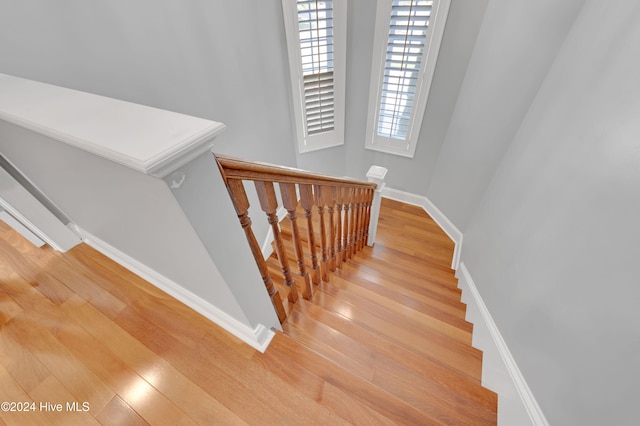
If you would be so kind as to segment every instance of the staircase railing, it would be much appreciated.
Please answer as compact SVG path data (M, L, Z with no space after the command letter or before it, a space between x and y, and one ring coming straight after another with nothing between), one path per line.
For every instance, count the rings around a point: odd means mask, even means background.
M313 285L330 279L330 274L361 250L368 242L372 204L376 187L375 183L328 176L297 169L250 161L215 154L216 160L268 293L281 323L286 320L286 311L282 300L274 284L261 250L252 229L249 214L249 202L243 181L253 181L261 209L266 215L274 237L274 250L279 261L284 282L289 289L288 299L291 304L298 300L298 288L290 268L277 214L278 202L274 183L278 184L281 200L291 226L292 240L300 283L299 289L306 300L313 296ZM307 270L302 239L299 231L296 212L299 201L306 223L310 271ZM313 209L315 205L318 214L320 240L319 244L320 258L315 237Z

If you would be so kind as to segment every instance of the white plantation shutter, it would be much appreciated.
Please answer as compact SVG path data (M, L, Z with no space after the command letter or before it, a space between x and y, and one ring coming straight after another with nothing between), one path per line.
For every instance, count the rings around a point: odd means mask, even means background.
M333 75L332 71L327 73L304 75L304 82L305 112L307 130L308 134L314 134L334 129L334 98Z
M346 0L282 0L292 83L292 87L299 151L306 152L343 144L344 132L344 108L346 48Z
M333 4L332 0L322 1L315 0L311 1L299 0L297 4L298 14L298 24L304 88L305 121L308 134L314 134L334 129L334 113L333 52L334 48L333 37Z
M413 112L417 86L426 42L430 16L433 4L433 0L393 0L387 45L383 82L378 121L378 135L405 140L408 134L410 119Z
M366 148L405 156L413 157L417 142L417 138L424 113L449 6L451 0L379 0L376 32L374 42L374 60L370 91L369 120L367 131Z

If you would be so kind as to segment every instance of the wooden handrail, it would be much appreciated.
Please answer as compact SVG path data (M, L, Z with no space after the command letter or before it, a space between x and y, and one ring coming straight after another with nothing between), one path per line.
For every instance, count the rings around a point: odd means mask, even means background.
M363 248L368 237L372 203L377 184L346 178L338 178L297 169L214 154L222 176L254 257L265 286L281 323L286 320L286 309L273 281L252 230L249 214L249 202L245 192L243 181L253 181L261 209L266 216L274 237L274 247L282 274L283 282L289 289L287 299L290 304L296 303L299 291L307 300L313 296L314 286L330 280L330 273L341 267ZM299 270L297 282L289 266L289 256L276 214L278 206L274 183L278 184L283 205L286 211L291 234L292 257ZM304 246L298 224L298 204L303 213L309 256L305 257ZM318 215L320 238L316 240L313 213L314 205ZM324 214L326 207L328 215Z
M344 177L340 178L289 167L260 162L255 162L218 154L214 154L225 179L229 178L233 178L241 180L264 181L301 184L321 185L338 187L369 188L375 190L377 186L375 183L357 180Z

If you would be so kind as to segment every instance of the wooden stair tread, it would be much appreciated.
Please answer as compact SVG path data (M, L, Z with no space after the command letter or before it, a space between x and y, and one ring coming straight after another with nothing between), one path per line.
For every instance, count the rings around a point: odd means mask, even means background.
M348 291L351 295L358 296L375 303L384 304L386 308L399 313L403 312L410 316L419 317L423 321L434 322L443 322L456 327L468 334L467 338L469 342L472 325L464 320L464 305L459 301L460 295L459 291L442 290L449 295L440 297L440 303L432 297L424 297L430 304L420 303L415 300L415 293L408 296L397 292L392 288L379 284L372 283L367 279L367 275L360 272L361 265L366 265L370 263L363 260L357 261L358 255L335 271L335 272L329 281L330 285L339 285L340 290ZM280 268L278 262L273 255L267 262L270 267L270 271L275 274L274 281L282 282L280 276ZM392 282L394 274L378 274L379 282L386 283ZM292 255L288 258L290 263L294 261Z
M419 425L442 424L435 419L431 418L414 407L398 398L384 391L345 369L337 365L293 339L283 334L277 333L267 351L272 353L276 356L285 357L306 370L316 375L326 382L331 384L342 390L372 410L399 424L412 424Z
M497 395L481 386L482 353L471 346L472 325L465 320L466 305L460 301L461 293L453 272L449 266L455 245L421 208L383 199L376 244L373 248L365 247L337 268L327 281L314 286L314 298L287 306L288 320L283 325L285 334L325 362L330 362L334 371L346 371L410 405L438 424L496 424ZM281 223L281 234L290 266L297 264L292 252L292 236L290 222L285 218ZM307 238L307 224L305 220L298 220L298 228L303 245L305 267L310 271L311 264ZM321 257L319 224L317 218L313 223L318 261ZM267 261L270 271L279 275L280 266L274 253ZM281 279L274 279L278 288L285 287ZM394 416L387 412L386 416L393 420ZM304 214L298 209L298 218ZM294 273L295 280L302 279Z
M367 310L349 302L331 294L322 291L316 293L317 303L326 309L338 312L344 312L346 317L363 328L381 335L394 341L399 345L417 352L432 359L440 360L450 367L479 380L481 372L481 352L470 346L442 336L424 331L414 327L408 328L400 324L387 320L381 315L372 314Z
M477 379L465 375L438 362L423 356L416 352L398 345L390 339L368 330L359 326L343 316L327 310L310 301L303 300L296 308L298 312L303 312L306 317L314 320L360 343L373 351L375 357L382 356L427 379L460 394L465 397L492 408L496 394L487 391L482 387Z
M465 305L460 302L461 290L449 282L456 281L453 277L447 279L447 284L429 279L419 279L420 275L408 276L407 271L396 267L392 264L376 259L372 259L369 254L370 249L366 248L336 270L338 274L349 274L354 283L360 283L367 281L371 284L380 287L384 286L384 291L391 292L401 291L394 298L403 298L400 294L402 293L415 301L420 300L439 310L464 317ZM268 261L274 273L280 275L280 267L276 257L272 255ZM290 248L291 240L285 235L283 239L286 248ZM291 254L291 250L287 250L289 264L295 261L295 257ZM307 256L305 263L308 270L312 266ZM471 325L467 323L463 328Z
M283 326L288 334L277 333L265 354L259 353L166 294L84 244L64 254L45 247L39 250L20 240L16 233L0 223L0 302L3 308L0 317L0 376L6 379L1 393L8 400L52 400L63 394L67 399L91 401L91 413L73 419L84 424L115 419L146 424L368 424L379 425L402 424L496 424L497 396L480 385L480 353L465 343L470 332L453 274L444 263L432 268L440 256L425 260L393 246L393 237L371 249L367 247L342 266L329 281L314 287L315 298L288 304L278 262L273 256L266 263L290 316ZM399 203L383 201L383 207L391 205L401 218L429 232L415 232L417 238L430 238L437 233L418 212ZM61 420L41 412L32 419L44 424ZM135 398L132 385L144 391L145 399Z
M464 320L464 307L457 298L451 297L449 306L458 308L454 311L459 315L453 315L442 312L427 305L416 306L415 302L408 297L404 297L393 290L381 285L375 285L367 281L365 277L356 270L352 273L354 260L344 263L341 269L337 269L329 281L328 287L316 287L317 291L321 289L334 292L339 291L345 291L348 298L359 297L368 302L367 306L372 307L371 311L376 312L381 311L374 305L379 305L390 312L386 317L396 317L404 315L406 319L399 320L398 322L409 321L417 321L424 325L436 329L440 327L448 330L465 342L470 343L472 325ZM272 257L267 263L271 266L270 270L276 274L280 274L278 262ZM383 276L383 279L389 282L393 276ZM274 277L274 281L282 282L280 277ZM405 300L406 304L399 303L396 299ZM462 332L452 330L450 326L457 328Z
M431 417L448 424L461 420L471 424L486 423L494 414L490 411L494 401L476 398L478 395L470 394L476 399L470 399L401 365L392 359L371 349L364 343L351 338L320 322L294 310L285 326L285 333L297 341L322 355L334 363L341 366L385 391L397 396ZM463 387L476 385L467 378L459 376L455 379ZM462 414L456 412L463 407Z
M337 280L330 281L334 284L344 284L339 287L372 301L383 305L399 313L408 313L440 321L458 328L470 334L472 330L472 324L468 322L464 319L464 308L452 309L446 309L452 305L422 303L414 297L405 295L393 289L380 284L372 283L366 275L362 274L360 270L352 270L351 261L335 273Z
M387 278L391 277L393 279L386 279L383 284L389 288L400 288L410 293L413 298L415 295L422 296L422 299L433 301L439 301L460 309L464 310L464 304L460 303L461 290L450 283L451 279L447 278L445 281L439 280L435 280L430 277L422 276L417 272L411 273L389 262L386 262L372 257L366 252L359 257L353 260L349 265L366 274L381 275Z
M277 373L281 379L285 381L310 398L325 406L330 408L343 419L352 424L383 425L396 425L397 423L362 402L352 394L351 389L333 381L327 381L320 375L306 369L296 362L291 362L275 349L270 348L263 354L255 354L255 360L266 368Z
M359 287L336 275L334 280L319 287L319 290L366 310L371 314L390 322L403 325L407 329L421 330L427 335L442 335L446 340L451 339L464 344L470 344L471 338L470 330L463 330L424 313L404 306L371 292L366 293L355 291Z
M465 313L465 304L460 303L460 295L456 293L450 294L439 294L440 286L435 287L435 292L431 287L432 283L423 283L417 288L408 283L399 281L395 279L389 280L386 274L367 268L367 262L361 259L356 259L342 267L337 274L346 279L353 277L353 282L399 303L427 312L439 312L454 319L463 321L461 328L465 329L471 326L468 322L464 321Z

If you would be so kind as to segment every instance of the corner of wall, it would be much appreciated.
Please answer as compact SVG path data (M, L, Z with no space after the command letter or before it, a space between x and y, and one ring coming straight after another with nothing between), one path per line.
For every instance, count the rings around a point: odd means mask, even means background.
M384 186L382 195L383 197L422 207L451 239L455 245L451 268L457 270L460 262L463 234L426 196L414 194Z
M456 274L458 285L462 292L463 301L467 304L466 320L474 324L472 345L483 352L483 364L482 385L494 391L499 394L498 419L500 424L511 425L520 425L529 424L537 426L548 426L548 422L510 352L500 332L482 298L465 264L461 262Z
M259 351L264 352L275 335L274 331L259 323L254 329L237 320L213 305L166 277L117 249L95 236L76 226L77 230L85 243L142 278L161 290L183 303Z

